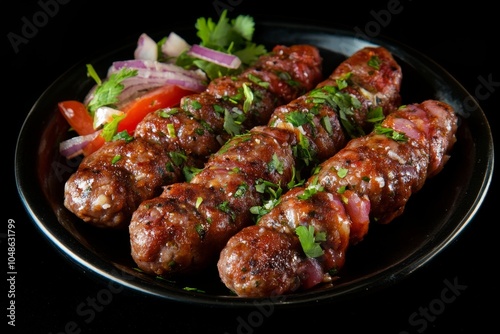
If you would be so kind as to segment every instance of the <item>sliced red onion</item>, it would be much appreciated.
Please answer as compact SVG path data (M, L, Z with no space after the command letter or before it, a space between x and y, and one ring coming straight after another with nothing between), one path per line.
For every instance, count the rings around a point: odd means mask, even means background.
M206 76L204 72L200 70L193 71L184 69L176 65L163 63L157 61L139 60L135 59L133 60L118 61L113 63L108 72L108 76L118 71L123 68L129 68L137 71L137 75L123 80L122 83L127 91L126 98L136 94L139 89L143 90L145 85L150 86L151 88L169 84L177 85L182 88L196 92L201 92L206 89ZM126 99L120 97L120 101Z
M134 52L134 58L136 59L149 60L156 61L158 56L158 50L157 43L149 36L145 33L140 35L138 41L137 46Z
M206 74L201 69L193 70L187 70L174 64L160 62L155 60L141 59L130 59L132 60L115 61L108 69L107 77L108 77L124 68L137 70L137 76L127 78L122 81L124 88L118 98L117 104L118 108L129 100L155 88L166 85L176 85L184 89L199 93L206 89L208 80ZM93 97L96 86L94 86L84 99L86 106Z
M67 140L61 142L59 148L60 154L65 157L69 159L77 156L83 153L83 149L93 140L98 136L101 131L100 130L88 135L74 137Z
M177 57L183 52L189 49L190 45L181 37L172 31L167 38L165 42L161 47L161 52L167 56L168 57L172 57L176 58Z
M207 80L206 74L200 70L187 70L179 66L172 64L164 63L155 61L135 59L131 60L118 61L114 62L108 71L108 76L113 73L123 68L127 68L139 70L148 70L154 72L170 72L177 73L200 80Z
M241 64L241 60L237 56L229 54L208 48L196 44L192 45L187 54L193 57L199 58L216 64L225 67L232 69L238 68Z
M125 82L124 86L125 86L118 98L119 100L117 103L117 109L121 109L122 106L126 104L130 101L154 89L158 88L164 84L162 80L146 80L143 78L139 78L139 80L132 82Z

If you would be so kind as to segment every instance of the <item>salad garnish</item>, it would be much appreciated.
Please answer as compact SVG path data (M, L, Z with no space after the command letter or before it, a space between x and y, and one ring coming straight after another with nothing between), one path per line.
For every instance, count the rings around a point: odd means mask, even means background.
M58 104L59 109L78 136L61 143L60 153L68 159L82 154L86 156L96 150L107 141L112 141L117 133L125 131L132 136L136 126L144 116L155 110L177 106L183 96L204 91L210 81L221 76L238 74L253 64L259 57L267 52L265 46L252 42L255 26L253 18L246 15L240 15L233 19L228 19L226 9L216 22L210 18L201 17L197 19L195 26L200 41L196 44L190 44L175 32L171 32L157 42L145 32L140 35L132 59L113 62L109 68L105 78L101 79L91 64L87 64L87 75L95 80L95 84L83 101L63 101Z

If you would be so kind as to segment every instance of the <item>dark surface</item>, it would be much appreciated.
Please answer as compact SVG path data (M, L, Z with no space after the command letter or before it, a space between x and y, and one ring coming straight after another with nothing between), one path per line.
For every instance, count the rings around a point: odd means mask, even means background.
M494 136L497 142L500 73L494 51L498 30L493 8L484 1L460 8L441 10L423 2L401 1L379 1L364 5L357 3L335 3L328 9L310 2L298 8L287 2L276 11L262 1L224 1L208 2L202 7L190 1L180 5L184 10L155 5L152 1L142 1L137 4L111 3L111 9L105 9L95 1L74 1L49 7L47 17L40 14L45 4L57 3L43 0L15 7L5 15L4 51L8 73L4 98L9 102L3 112L8 118L4 124L8 131L8 163L6 221L13 218L16 228L16 333L93 333L144 332L190 333L199 332L222 333L267 333L293 330L302 324L311 329L343 332L428 333L459 333L484 332L491 327L496 328L495 309L491 307L499 297L494 272L495 265L494 246L497 238L493 206L498 197L497 178L495 174L488 195L473 221L462 232L458 238L428 264L397 284L364 296L341 302L286 309L260 308L210 308L170 302L135 292L94 277L92 273L70 264L43 236L31 221L19 199L13 175L14 150L18 132L24 119L36 100L51 83L77 62L102 50L143 32L163 31L165 26L193 24L198 16L218 17L218 4L233 4L230 16L248 14L260 19L346 27L374 37L379 34L408 45L431 58L449 72L476 98L489 120ZM28 36L16 52L8 39L9 33ZM22 30L27 21L39 23L36 30ZM1 232L3 249L7 251L6 226ZM454 284L459 288L452 291L449 286Z

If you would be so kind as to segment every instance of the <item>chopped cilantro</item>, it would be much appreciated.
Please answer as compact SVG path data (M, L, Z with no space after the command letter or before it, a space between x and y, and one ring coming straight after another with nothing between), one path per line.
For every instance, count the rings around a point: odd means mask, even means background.
M314 227L310 225L307 227L300 224L295 230L301 244L303 250L307 257L311 258L315 258L320 256L324 254L324 252L319 243L326 240L326 236L325 232L315 233Z
M282 161L280 161L276 153L274 153L272 157L272 159L268 164L268 170L271 172L275 171L279 173L279 174L283 174L284 170L284 165Z
M201 197L197 197L195 207L198 209L202 202L203 202L203 198Z
M324 190L324 187L319 184L315 182L309 184L304 190L302 194L298 195L298 198L302 200L306 200L310 198L315 194Z
M189 287L184 287L183 290L188 291L192 291L201 293L205 293L205 291L197 288Z
M117 140L123 140L128 143L134 140L134 137L129 134L127 130L124 130L120 132L113 136L112 140L114 141Z
M177 137L176 134L175 127L173 123L168 123L167 126L168 135L172 138L176 138Z
M270 87L270 83L262 80L262 79L252 74L248 74L247 78L254 83L266 89Z
M308 113L302 113L298 111L294 111L286 114L285 117L286 121L290 123L295 127L299 127L307 123L311 122L312 118Z
M344 194L347 189L348 188L344 185L345 186L341 186L337 189L337 193L340 194Z
M112 158L111 163L112 165L113 163L113 165L117 163L120 159L121 161L122 156L120 155L116 155Z
M390 128L384 127L382 125L378 124L376 125L375 126L375 133L384 135L391 139L392 139L399 142L406 142L409 138L403 133Z
M298 158L301 161L307 166L316 161L316 151L311 149L309 139L300 132L298 133L299 137L299 143L293 146L293 152L294 156Z
M176 166L180 166L184 164L186 162L187 158L188 157L184 154L180 152L172 151L171 150L168 154L172 161Z
M348 169L344 168L340 168L337 170L337 174L340 178L344 178L347 175L348 171Z
M305 180L300 178L300 173L297 173L297 170L295 166L292 166L292 177L290 181L289 181L287 185L288 189L292 189L292 188L300 186L304 184Z
M200 238L203 239L206 233L206 232L202 224L196 224L195 227L195 229Z
M377 70L379 70L380 69L381 61L379 57L377 56L371 56L371 57L368 62L368 65L373 68Z
M321 119L321 123L322 125L329 135L331 135L333 134L333 130L331 122L329 117L325 116Z
M370 110L367 115L367 121L375 124L379 123L386 117L384 116L382 107L378 106L377 107Z
M232 136L239 135L241 131L241 126L246 117L245 118L245 114L236 108L233 108L232 112L228 111L230 110L225 109L224 118L224 125L223 125L226 132Z
M261 206L254 206L250 208L250 212L256 216L256 222L265 214L272 210L275 206L279 204L280 200L280 196L282 195L283 190L280 185L264 180L258 179L255 186L257 192L268 195L268 199L264 201Z
M192 178L200 172L202 171L202 169L192 166L184 166L182 170L184 176L186 181L189 182L190 182Z
M229 213L230 211L229 203L228 201L224 201L217 206L219 210L224 211L222 212Z
M129 68L123 68L109 76L105 81L101 82L91 64L87 64L88 74L96 80L97 86L93 97L90 101L87 106L90 113L93 116L98 108L104 106L115 106L118 101L118 97L124 88L122 81L126 79L137 75L137 71Z
M179 111L179 109L177 108L167 108L163 109L160 109L158 112L159 116L162 118L168 118L172 116L173 115L177 114Z
M250 109L254 100L254 95L252 91L249 86L245 83L243 85L243 91L245 98L243 106L243 110L246 114Z
M247 183L243 183L239 185L235 193L234 192L234 197L239 198L244 196L244 195L247 191L249 187Z
M359 127L355 126L351 119L354 114L354 110L361 107L361 102L354 96L341 90L348 86L347 79L336 79L336 86L329 85L314 89L309 93L308 97L314 104L326 104L337 111L341 122L344 128L352 138L365 134ZM328 124L323 124L328 132Z
M102 136L105 140L106 141L111 141L114 137L116 133L118 127L118 123L125 117L125 114L119 116L115 115L112 116L112 120L104 125L102 131Z

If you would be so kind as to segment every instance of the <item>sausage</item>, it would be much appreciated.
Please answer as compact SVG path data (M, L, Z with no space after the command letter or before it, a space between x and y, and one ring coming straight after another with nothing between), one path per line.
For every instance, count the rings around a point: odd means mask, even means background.
M325 282L329 282L344 266L347 248L360 242L367 233L370 221L386 224L402 214L410 196L421 189L427 179L439 173L448 160L450 152L456 140L457 118L452 107L444 102L428 100L418 104L407 105L386 116L382 124L368 135L353 139L342 149L319 166L319 171L308 179L304 186L294 188L281 197L281 202L259 220L257 224L245 228L233 236L221 252L217 265L220 277L224 284L239 296L258 297L287 294L311 288ZM302 247L298 230L299 226L313 236L321 247L315 254Z
M317 48L309 45L298 45L286 46L278 45L269 53L260 57L252 68L247 69L237 77L223 77L211 81L204 92L183 97L178 107L158 110L149 114L138 124L132 141L122 139L107 143L98 151L84 159L77 170L64 185L64 206L85 222L100 228L117 229L127 229L132 214L142 201L160 195L162 186L184 180L183 167L201 168L211 154L217 151L230 137L243 133L254 126L266 124L275 107L288 102L314 87L321 79L322 59Z
M129 228L132 257L140 269L149 274L166 276L192 274L216 263L219 253L231 236L255 221L251 208L262 206L268 198L265 190L268 185L275 191L286 188L298 172L308 171L324 157L331 155L345 145L351 133L343 129L339 115L341 110L349 121L355 121L358 114L367 115L370 110L381 109L383 113L395 108L400 101L399 90L402 76L400 67L385 48L365 48L344 61L342 65L314 89L285 105L276 108L266 126L256 126L244 134L233 137L217 152L213 154L200 172L189 182L174 183L165 187L163 193L158 197L142 202L133 214ZM372 82L386 82L382 91L374 91ZM378 60L377 69L366 65L373 57ZM362 129L360 124L352 123L354 129Z

